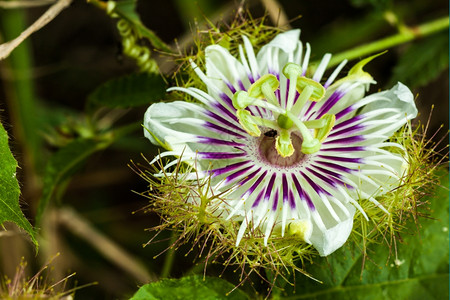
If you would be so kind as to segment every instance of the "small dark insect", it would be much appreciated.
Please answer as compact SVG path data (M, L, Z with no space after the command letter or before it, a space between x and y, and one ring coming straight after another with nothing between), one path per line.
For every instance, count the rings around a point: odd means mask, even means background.
M272 129L264 133L265 136L270 137L275 137L277 135L277 131Z

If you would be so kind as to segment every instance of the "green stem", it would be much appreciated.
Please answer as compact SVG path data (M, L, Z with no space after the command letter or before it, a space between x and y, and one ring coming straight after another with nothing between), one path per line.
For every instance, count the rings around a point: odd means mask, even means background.
M116 1L118 4L118 6L113 9L113 12L120 16L120 18L124 19L133 24L143 36L147 38L155 48L170 53L174 51L157 36L154 32L143 25L140 20L138 14L134 12L134 4L133 7L133 12L131 15L129 11L126 11L130 5L125 3L123 7L119 5L120 1ZM109 14L108 9L108 2L105 2L97 0L87 0L87 2L103 10Z
M166 278L170 275L173 265L175 257L175 248L171 246L175 243L178 237L177 233L175 231L171 233L171 235L169 247L171 247L171 248L168 249L165 257L164 264L162 269L160 278Z
M364 44L360 46L334 55L330 61L327 67L330 68L337 65L345 59L350 60L361 57L387 49L413 40L419 38L444 30L449 27L449 17L445 17L414 27L409 27L409 28L389 37L378 40L370 43ZM313 65L318 65L317 63L313 63Z
M38 121L36 113L37 109L36 100L32 78L31 46L29 41L24 41L21 45L16 48L6 60L3 69L5 90L15 135L23 147L24 159L29 171L33 172L41 167L42 160L41 137L38 128ZM0 10L0 22L1 32L5 41L9 41L17 37L26 27L25 10Z

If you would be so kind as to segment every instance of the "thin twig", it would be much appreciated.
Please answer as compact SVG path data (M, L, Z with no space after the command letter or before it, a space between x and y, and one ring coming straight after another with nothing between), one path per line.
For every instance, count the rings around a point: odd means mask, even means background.
M22 8L35 7L48 5L52 4L56 2L56 0L20 0L16 1L0 1L0 8L9 9Z
M60 0L53 5L37 20L29 27L25 30L15 39L0 45L0 60L2 60L9 56L12 51L19 45L28 37L33 33L37 31L43 27L56 17L62 10L69 6L72 0Z
M58 221L75 234L88 242L102 254L106 258L130 274L142 283L147 283L151 281L156 281L157 279L156 275L150 273L134 258L113 241L98 231L86 220L79 215L74 210L67 208L60 208L58 215Z
M279 28L284 29L291 29L291 27L289 23L289 20L285 11L281 5L277 0L261 0L262 4L266 10L273 24Z

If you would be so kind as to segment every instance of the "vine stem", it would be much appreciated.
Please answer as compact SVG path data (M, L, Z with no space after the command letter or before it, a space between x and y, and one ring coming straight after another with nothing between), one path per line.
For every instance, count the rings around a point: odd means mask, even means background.
M328 64L327 69L337 65L345 59L352 60L357 58L366 56L373 53L385 50L392 47L411 41L415 39L430 35L445 29L449 27L449 17L444 17L413 27L406 27L398 33L388 37L359 46L349 50L344 51L333 56ZM316 67L319 64L313 63Z
M174 263L175 255L175 251L174 247L171 246L174 245L178 238L178 236L176 232L172 232L171 235L169 248L166 254L165 259L161 273L160 278L167 278L169 277Z

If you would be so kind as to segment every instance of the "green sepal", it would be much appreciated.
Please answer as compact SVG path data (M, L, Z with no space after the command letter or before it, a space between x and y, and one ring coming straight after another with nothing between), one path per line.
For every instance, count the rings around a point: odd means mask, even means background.
M332 90L336 87L347 81L355 80L355 81L359 79L360 80L369 82L373 80L373 77L367 72L362 69L366 65L375 58L387 52L387 49L386 51L373 55L362 60L353 66L348 73L346 77L342 78L336 82L327 89Z
M388 51L387 50L380 53L373 55L362 60L355 65L349 70L348 75L349 76L355 75L372 77L368 72L363 71L363 67L366 65L375 58L384 54Z
M142 125L146 131L150 134L161 147L169 151L172 151L172 149L168 143L165 143L161 141L161 140L157 138L155 134L150 131L149 129Z
M311 222L307 220L294 220L287 225L287 231L288 235L297 237L298 238L302 240L306 240L310 237L312 229L311 224Z

